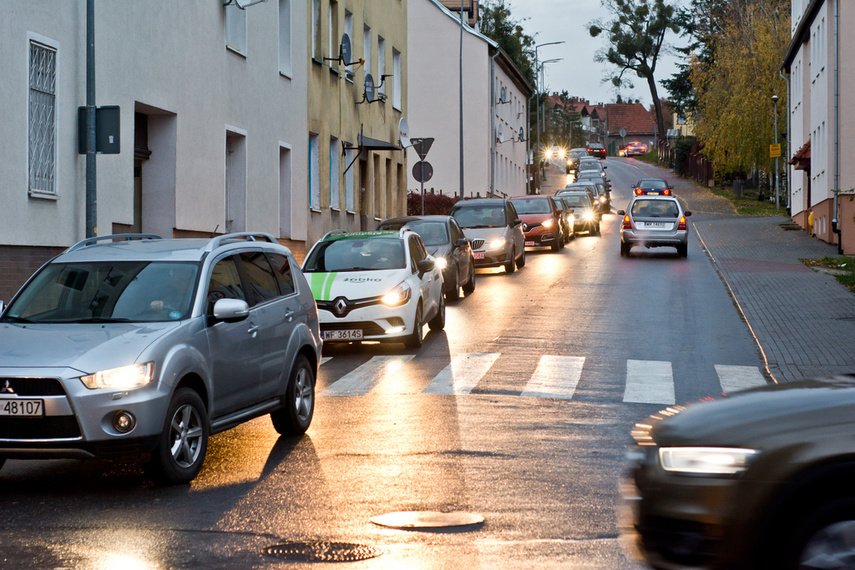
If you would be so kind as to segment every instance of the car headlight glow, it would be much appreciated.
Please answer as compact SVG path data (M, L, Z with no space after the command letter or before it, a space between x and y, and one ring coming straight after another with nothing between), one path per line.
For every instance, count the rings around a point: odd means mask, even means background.
M446 268L448 264L447 259L444 257L436 257L435 260L435 267L438 269L442 270Z
M148 362L143 364L135 364L97 372L89 375L81 376L81 380L86 387L90 389L117 389L122 390L139 388L146 385L152 381L153 377L153 362Z
M381 298L382 303L390 307L400 306L406 303L410 297L410 287L405 283L401 283L388 293Z
M594 219L594 215L592 211L587 211L589 212L585 212L584 216L584 220L589 221L593 220Z
M735 475L744 471L748 468L751 458L758 453L758 450L739 448L697 447L667 447L659 449L659 460L662 468L669 472L711 475Z
M550 229L555 225L555 223L553 219L549 219L542 223L543 227Z
M504 237L503 237L493 240L490 244L490 248L493 249L497 249L502 247L505 245L506 241Z

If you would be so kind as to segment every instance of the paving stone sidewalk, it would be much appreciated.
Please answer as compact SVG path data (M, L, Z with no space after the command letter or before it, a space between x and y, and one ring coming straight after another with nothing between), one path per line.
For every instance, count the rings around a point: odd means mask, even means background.
M633 161L652 177L667 178L692 212L693 227L757 340L766 360L769 373L778 383L855 372L855 295L829 275L806 266L799 260L838 256L836 247L811 236L796 226L789 217L777 216L738 216L729 200L716 196L708 189L678 177L669 170Z

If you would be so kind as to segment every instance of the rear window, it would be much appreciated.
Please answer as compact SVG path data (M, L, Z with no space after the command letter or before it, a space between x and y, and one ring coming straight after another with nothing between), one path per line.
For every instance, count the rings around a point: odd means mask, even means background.
M500 205L479 205L477 206L463 206L452 210L451 214L462 228L467 228L471 229L478 228L502 227L507 225L505 211L504 207Z
M636 200L633 204L631 210L632 217L647 218L677 218L679 214L679 210L676 202L668 200Z
M536 199L519 199L513 200L513 204L518 214L528 214L551 213L551 209L547 200L538 198Z
M660 189L667 188L667 183L663 180L653 179L651 180L641 180L638 185L638 187L645 188Z
M326 272L349 271L380 270L396 269L405 267L405 257L403 243L400 239L380 238L369 238L365 239L345 239L321 242L314 248L305 262L303 272Z

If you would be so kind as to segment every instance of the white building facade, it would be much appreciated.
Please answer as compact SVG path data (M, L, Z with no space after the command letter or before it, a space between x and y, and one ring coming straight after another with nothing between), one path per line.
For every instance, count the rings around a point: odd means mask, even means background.
M305 242L307 234L307 46L307 3L296 0L273 0L242 9L236 3L147 0L143 2L114 2L94 1L96 106L119 106L119 153L97 155L96 235L133 232L155 233L167 237L203 236L230 231L264 231L284 241ZM86 47L87 25L86 2L33 1L0 4L0 72L2 76L0 118L7 134L0 142L0 266L3 270L0 298L7 298L39 264L55 252L86 237L86 155L78 153L78 108L86 105L87 67ZM25 262L7 266L5 260L22 257Z
M463 197L513 196L526 194L526 173L528 100L533 91L509 57L489 38L463 25ZM411 137L435 139L425 160L433 167L433 177L424 185L426 190L453 196L461 194L460 157L460 19L435 0L408 0L408 72L409 124ZM421 158L410 148L408 155L408 190L419 192L421 186L412 173L413 167Z

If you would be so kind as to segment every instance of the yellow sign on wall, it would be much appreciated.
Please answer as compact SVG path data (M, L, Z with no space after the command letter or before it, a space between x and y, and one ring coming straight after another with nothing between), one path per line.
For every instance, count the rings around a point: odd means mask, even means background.
M781 144L774 144L770 145L770 158L776 158L781 156Z

